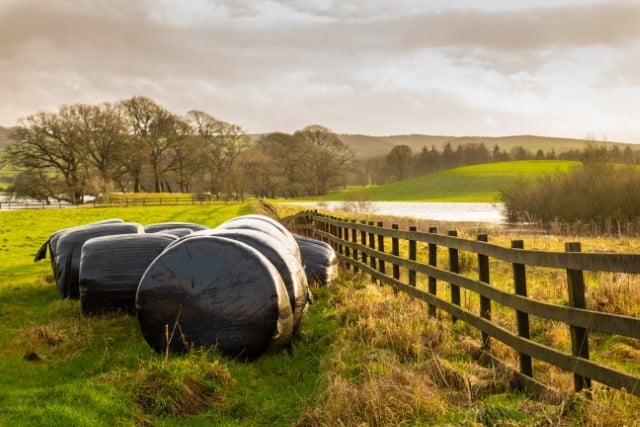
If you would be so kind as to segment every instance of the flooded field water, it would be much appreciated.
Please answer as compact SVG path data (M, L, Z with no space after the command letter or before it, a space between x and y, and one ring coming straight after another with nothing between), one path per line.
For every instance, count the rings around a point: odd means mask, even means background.
M325 209L331 211L347 211L380 215L389 215L438 221L466 222L502 224L506 221L503 211L504 207L502 203L476 203L400 202L374 202L356 203L339 201L341 202L298 202L289 204L311 209Z

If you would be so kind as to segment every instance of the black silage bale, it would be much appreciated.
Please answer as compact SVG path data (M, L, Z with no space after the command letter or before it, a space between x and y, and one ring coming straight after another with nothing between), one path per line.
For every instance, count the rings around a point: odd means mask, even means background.
M140 280L151 262L172 242L178 238L168 234L152 233L154 234L127 234L103 236L89 239L82 245L79 273L80 298L83 313L88 314L119 310L123 310L131 314L135 313L135 297Z
M292 252L279 240L267 234L251 229L211 229L211 235L237 240L254 248L262 254L275 266L284 282L292 309L294 325L294 330L298 328L305 314L310 297L306 274L301 264Z
M292 234L281 224L277 221L269 217L263 215L251 214L236 217L225 222L216 227L218 229L251 229L268 234L280 240L292 251L300 262L300 251L296 242Z
M320 286L325 286L330 285L335 282L338 272L338 258L333 248L328 244L319 240L314 239L297 235L293 235L299 246L303 263L309 284L315 283Z
M257 250L241 242L217 236L191 236L171 245L153 261L140 281L136 298L136 313L145 340L157 352L171 351L182 352L190 348L215 348L223 354L234 358L255 359L271 346L276 347L289 346L292 334L293 320L291 308L284 284L276 268Z
M191 234L195 231L189 228L171 228L169 229L164 229L156 231L150 232L147 233L150 234L158 234L156 233L165 234L169 234L174 236L178 238L186 236Z
M96 225L116 223L121 223L125 222L121 219L113 218L115 219L108 219L58 230L54 233L44 242L37 252L34 258L34 262L36 262L46 258L46 254L48 249L54 278L57 277L56 253L57 243L60 237L64 232L77 229L80 229L84 227Z
M61 298L79 298L80 294L79 289L79 273L81 253L83 244L88 240L92 238L112 235L127 234L139 234L144 233L143 227L139 224L131 223L112 223L108 224L101 224L83 227L78 229L71 229L61 234L57 242L56 249L57 286L60 292Z
M173 229L189 229L193 231L205 230L209 228L207 226L195 223L187 222L164 222L160 223L156 223L145 225L144 229L146 233L153 233L161 231L165 231Z

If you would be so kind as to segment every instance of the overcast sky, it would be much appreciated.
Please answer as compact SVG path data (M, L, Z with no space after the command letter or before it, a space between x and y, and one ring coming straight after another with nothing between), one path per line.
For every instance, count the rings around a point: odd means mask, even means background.
M0 0L0 125L14 126L18 119L41 110L55 111L61 104L113 102L136 95L148 96L178 115L195 108L243 127L247 132L294 131L312 123L321 124L337 132L382 135L418 133L458 136L532 134L640 143L640 1L508 0L219 0Z

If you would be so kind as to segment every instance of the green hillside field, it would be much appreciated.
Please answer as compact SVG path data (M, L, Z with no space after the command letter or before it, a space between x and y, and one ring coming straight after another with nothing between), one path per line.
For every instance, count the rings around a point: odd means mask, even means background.
M375 201L420 201L443 202L494 202L499 201L500 189L520 178L534 179L545 174L553 173L559 171L567 171L572 167L577 166L580 162L552 160L534 160L532 161L521 161L490 163L463 167L438 172L386 185L369 187L365 189L367 199ZM362 189L356 190L349 190L328 195L322 200L347 200L362 197Z

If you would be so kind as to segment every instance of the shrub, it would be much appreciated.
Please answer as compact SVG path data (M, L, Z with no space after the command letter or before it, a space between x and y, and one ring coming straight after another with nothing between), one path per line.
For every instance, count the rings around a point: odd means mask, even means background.
M616 165L604 162L589 162L566 173L557 173L543 176L534 183L529 183L521 180L501 190L501 197L504 202L508 220L515 221L537 222L547 226L555 223L589 225L590 229L600 232L619 234L635 232L630 227L640 215L640 194L637 190L640 185L640 170L633 166Z

